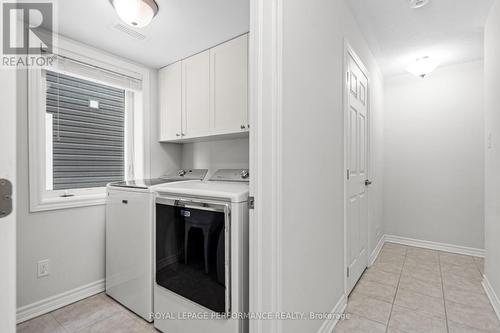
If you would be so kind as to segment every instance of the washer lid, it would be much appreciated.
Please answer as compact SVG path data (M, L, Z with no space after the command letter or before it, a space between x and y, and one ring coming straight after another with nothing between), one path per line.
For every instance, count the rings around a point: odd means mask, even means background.
M184 197L207 198L219 199L225 201L229 201L235 203L248 201L249 191L249 184L240 182L230 182L208 181L201 182L197 181L189 182L181 182L159 185L152 188L162 195L164 194Z
M156 178L154 179L145 179L133 180L125 181L110 183L109 186L111 187L128 188L143 189L147 189L153 186L170 182L172 181L166 179L160 178Z
M114 187L128 188L143 189L148 189L156 185L164 184L174 182L193 180L197 180L200 181L204 179L209 169L187 169L185 170L180 170L169 173L159 178L149 179L144 179L132 180L110 183L109 186Z

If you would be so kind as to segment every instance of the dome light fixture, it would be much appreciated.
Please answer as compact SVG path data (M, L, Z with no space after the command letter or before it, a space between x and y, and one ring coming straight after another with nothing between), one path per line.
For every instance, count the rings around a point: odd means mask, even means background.
M437 61L432 59L428 56L424 56L424 57L419 58L413 63L406 68L407 71L412 74L423 78L429 74L437 68L439 64Z
M137 28L141 28L146 26L150 24L152 20L157 14L159 10L157 3L153 0L110 0L110 1L121 20L130 26Z

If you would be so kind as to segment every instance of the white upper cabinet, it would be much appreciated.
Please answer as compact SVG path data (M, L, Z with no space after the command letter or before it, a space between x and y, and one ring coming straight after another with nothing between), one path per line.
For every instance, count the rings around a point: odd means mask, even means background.
M244 133L248 132L248 35L243 35L213 48L161 69L159 76L160 108L160 141L177 141L190 140L215 136Z
M160 102L159 106L160 110L160 141L169 141L181 139L182 129L182 120L181 116L182 112L182 65L180 61L160 70L159 75L159 98Z
M220 45L210 50L211 90L211 107L210 111L211 130L215 133L221 133L243 131L247 130L248 126L248 35L247 34Z
M183 131L182 136L188 138L206 135L210 132L210 116L210 51L205 51L182 61L183 75L182 86L183 84L183 110L182 115Z

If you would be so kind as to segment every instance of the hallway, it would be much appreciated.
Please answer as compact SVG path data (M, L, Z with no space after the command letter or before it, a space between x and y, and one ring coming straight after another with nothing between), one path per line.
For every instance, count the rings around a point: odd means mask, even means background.
M366 271L350 296L346 313L351 315L350 319L337 323L334 333L375 333L382 332L393 333L463 333L500 332L500 324L481 284L485 261L481 258L460 255L400 245L386 242L374 265Z

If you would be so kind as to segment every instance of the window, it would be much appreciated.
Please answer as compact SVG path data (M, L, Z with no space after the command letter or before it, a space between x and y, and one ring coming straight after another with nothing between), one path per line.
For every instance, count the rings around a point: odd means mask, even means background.
M29 106L29 131L30 205L31 211L37 211L103 204L106 196L106 184L113 182L143 177L145 148L143 130L144 118L143 77L147 75L147 70L126 63L118 58L100 53L100 51L76 44L73 50L61 49L57 50L58 60L50 67L30 70L28 90ZM131 71L129 66L140 71ZM104 63L101 59L109 60Z
M125 109L126 90L47 70L42 73L46 83L46 128L47 132L46 141L46 190L69 190L83 188L95 188L103 187L110 182L121 181L125 179Z

